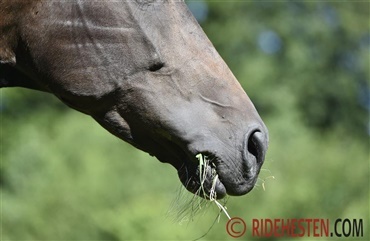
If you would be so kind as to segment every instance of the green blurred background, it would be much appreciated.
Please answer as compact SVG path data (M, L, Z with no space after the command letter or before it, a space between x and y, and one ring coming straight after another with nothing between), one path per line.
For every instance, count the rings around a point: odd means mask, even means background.
M270 148L258 184L250 194L242 197L231 197L227 204L229 215L243 217L248 222L253 218L327 218L333 221L337 218L364 218L364 240L369 240L369 122L370 100L369 51L370 45L369 2L300 1L282 1L278 3L263 1L188 1L187 3L218 50L255 104L270 131ZM1 163L0 167L1 207L1 240L193 240L205 234L219 213L213 204L191 221L175 222L176 210L181 209L173 204L181 187L175 169L139 151L108 133L91 118L68 108L51 95L19 88L1 90ZM220 240L231 239L225 231L226 218L223 214L220 220L202 240ZM249 232L241 239L252 239ZM313 240L311 236L299 240Z

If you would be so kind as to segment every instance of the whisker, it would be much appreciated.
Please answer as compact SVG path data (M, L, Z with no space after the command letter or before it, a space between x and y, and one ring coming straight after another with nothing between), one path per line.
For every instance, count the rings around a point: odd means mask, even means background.
M213 161L218 157L212 156L209 157L205 155L199 154L197 157L199 161L199 165L198 169L199 173L199 180L195 180L193 176L186 176L186 180L184 184L185 188L193 182L195 181L199 182L199 186L197 190L191 196L187 196L188 192L183 192L184 188L182 187L178 192L177 196L172 203L172 207L168 214L172 212L176 212L176 216L174 220L181 223L185 221L192 221L195 217L197 215L206 210L213 202L219 210L221 214L223 211L229 220L230 216L226 210L226 201L223 202L224 204L217 200L216 185L218 180L218 176ZM212 182L209 192L210 193L206 193L205 182L207 178L211 178ZM184 166L186 175L188 175L188 171L186 166Z
M268 176L264 178L258 178L259 181L262 181L262 184L261 185L264 191L266 190L265 185L266 181L269 179L275 179L275 176L271 176L273 175L269 176ZM258 189L259 185L257 182L255 185L256 189L257 187Z

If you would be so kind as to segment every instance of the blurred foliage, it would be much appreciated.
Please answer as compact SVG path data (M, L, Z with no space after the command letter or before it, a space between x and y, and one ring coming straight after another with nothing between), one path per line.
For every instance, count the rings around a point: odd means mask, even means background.
M369 49L370 45L369 8L367 2L290 1L275 3L263 1L193 1L187 3L196 10L203 28L255 104L270 131L270 147L258 184L248 196L230 198L227 205L230 215L243 217L247 222L253 218L329 218L332 222L337 218L364 218L365 240L369 240L369 104ZM193 221L173 222L172 216L176 216L176 203L171 215L167 213L176 197L180 184L175 170L112 136L89 117L67 108L53 96L35 91L14 88L1 90L0 116L1 158L0 172L1 202L1 240L192 240L206 233L218 213L215 207L207 209ZM225 230L226 219L223 215L203 240L223 240L230 239ZM245 239L251 238L247 232ZM311 240L307 237L299 240Z
M267 115L286 106L284 98L277 90L282 88L286 89L294 100L294 108L299 111L302 121L314 130L330 132L339 127L343 129L346 134L368 140L368 124L367 119L370 99L369 92L369 43L370 39L369 24L369 11L368 2L346 3L289 1L282 3L274 4L265 1L251 2L245 3L236 2L225 4L214 2L209 3L211 9L209 21L203 24L206 32L256 104L262 115Z

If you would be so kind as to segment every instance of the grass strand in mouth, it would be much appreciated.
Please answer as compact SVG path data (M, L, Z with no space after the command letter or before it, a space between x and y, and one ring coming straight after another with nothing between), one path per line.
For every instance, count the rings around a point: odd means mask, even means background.
M199 153L196 157L199 161L199 169L200 185L200 189L201 195L203 195L205 199L209 200L210 202L214 202L219 209L229 218L227 219L232 219L226 210L227 208L219 202L217 200L217 194L215 190L218 179L218 175L216 171L214 163L211 162L207 156L202 154L203 153ZM212 185L208 196L206 193L204 187L204 183L207 177L207 170L211 168L211 171Z
M221 200L217 200L216 186L219 179L218 175L216 171L216 167L212 161L207 155L199 154L195 156L199 160L198 173L199 177L197 177L200 186L196 192L192 195L185 189L182 184L179 189L177 194L174 199L170 208L167 213L167 216L172 217L174 221L180 223L180 224L192 221L194 221L195 216L199 215L202 213L204 214L210 206L214 203L218 210L216 221L220 219L222 211L230 220L230 216L227 211L226 204L228 200L228 196L227 196ZM208 196L205 187L205 183L207 176L207 172L209 172L207 177L212 179L212 183Z

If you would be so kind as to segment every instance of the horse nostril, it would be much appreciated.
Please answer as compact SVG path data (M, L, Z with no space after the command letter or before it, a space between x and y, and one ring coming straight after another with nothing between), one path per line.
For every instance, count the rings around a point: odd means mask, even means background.
M267 139L263 132L256 130L258 131L253 131L247 138L247 148L246 152L255 157L258 165L262 165L263 162L265 157L265 153L267 148Z
M258 160L258 158L257 158L259 154L258 153L258 143L255 137L254 136L253 134L249 139L248 142L248 147L247 145L248 151L248 152L255 156Z
M153 63L153 64L149 66L149 71L154 72L155 72L163 68L164 67L164 63L162 62L157 62Z
M246 143L244 152L245 154L245 158L249 164L253 166L253 162L252 159L254 159L257 165L261 166L265 158L265 154L267 149L267 139L266 135L262 132L258 130L254 130L246 134Z

